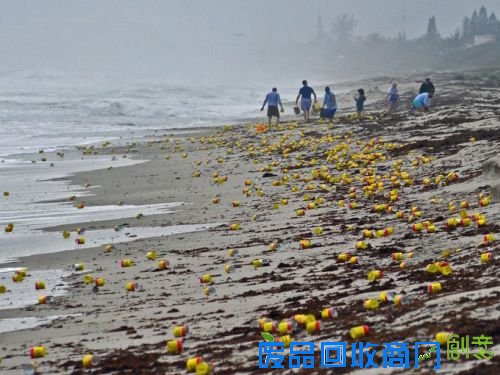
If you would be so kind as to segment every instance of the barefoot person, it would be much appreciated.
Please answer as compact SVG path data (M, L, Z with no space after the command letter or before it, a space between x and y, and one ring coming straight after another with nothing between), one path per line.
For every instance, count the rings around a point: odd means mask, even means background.
M366 98L365 93L363 88L359 88L361 89L358 89L358 96L354 98L356 105L356 109L359 120L360 119L362 118L364 110L364 103L366 100Z
M280 119L280 113L278 109L278 104L281 108L281 112L284 112L284 108L283 108L281 100L276 87L274 87L271 92L267 94L261 108L262 112L267 102L268 107L267 114L269 122L269 127L271 126L272 116L276 117L277 119L276 123L278 124Z
M431 99L433 97L435 92L435 88L430 78L426 78L422 84L421 85L419 90L419 94L425 93L429 93L431 95ZM429 102L430 104L430 100L429 98Z
M397 86L398 86L397 82L393 81L391 86L388 90L386 99L387 99L388 112L391 113L397 111L397 110L399 103L399 94Z
M325 94L322 108L321 113L321 118L325 118L329 119L329 123L332 123L334 115L335 115L337 108L336 95L330 90L329 86L325 87Z
M430 105L431 105L430 100L432 98L432 94L425 92L424 92L415 97L415 98L412 103L412 113L415 114L417 110L418 111L429 111Z
M312 88L308 86L307 80L302 80L303 87L299 90L299 94L297 96L295 104L297 105L300 98L301 98L301 108L304 114L304 120L309 123L309 118L312 101L311 96L314 96L314 104L317 100L316 94Z

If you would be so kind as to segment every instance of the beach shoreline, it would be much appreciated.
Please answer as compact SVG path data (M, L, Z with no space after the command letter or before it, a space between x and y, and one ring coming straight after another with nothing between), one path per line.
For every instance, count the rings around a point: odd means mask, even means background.
M434 78L438 85L435 111L412 118L405 111L392 117L381 115L382 99L371 101L374 110L362 124L350 116L340 116L332 128L317 121L307 126L290 120L266 134L256 134L252 124L201 130L201 134L171 137L163 135L131 146L97 148L100 155L133 155L148 162L136 165L77 173L66 180L73 186L88 186L92 194L80 198L86 207L123 204L137 205L184 202L172 212L50 227L50 232L72 231L71 242L76 238L75 229L83 226L89 231L116 228L166 227L191 224L217 224L209 230L134 240L116 244L109 254L101 247L28 256L7 265L32 270L65 269L68 293L47 304L0 311L0 319L64 315L70 316L28 330L0 333L2 372L15 374L28 359L29 346L44 344L49 355L37 360L41 373L82 374L81 357L91 351L98 359L91 373L183 374L187 357L199 355L216 366L217 374L257 373L257 343L261 340L256 321L263 316L278 321L299 313L320 315L322 308L335 307L340 316L332 322L325 320L323 330L314 337L301 328L292 334L296 341L352 341L346 332L353 326L366 323L374 330L369 341L379 343L400 339L411 342L426 338L430 342L438 331L493 335L498 354L498 299L500 283L495 276L499 263L495 258L486 266L479 262L480 252L498 253L498 242L478 247L485 233L500 235L498 202L479 208L478 193L487 194L494 178L480 176L483 161L496 155L500 146L499 104L492 89L453 80L446 74ZM363 196L363 182L357 180L364 165L336 168L324 153L345 142L350 153L382 153L387 160L376 160L374 169L382 175L389 172L400 158L414 183L401 186L402 201L394 206L406 213L405 221L371 211L374 199ZM458 214L449 212L445 202L469 200L472 212L480 212L488 217L487 227L451 231L442 228L447 218ZM363 299L376 297L380 291L394 291L408 296L412 303L400 307L386 304L373 311L363 310ZM425 213L421 220L436 222L438 234L414 234L407 219L413 205ZM357 251L355 245L364 227L376 230L394 226L395 236L365 240L371 244L369 252ZM189 326L182 355L166 355L165 343L173 339L172 328L183 323ZM94 277L105 277L106 284L95 297L89 285L83 285L81 273L69 273L72 264L82 262ZM425 274L425 265L432 261L443 261L442 252L449 247L453 252L446 257L455 272L446 278ZM449 185L422 187L422 178L458 171L460 178ZM352 183L328 182L314 177L313 171L324 165L335 177L352 171ZM168 270L157 272L157 261L146 259L146 252L154 250L171 264ZM480 362L441 363L446 370L457 374ZM442 282L446 289L442 295L427 296L424 291L428 282ZM205 295L199 277L211 273L216 294ZM406 269L390 259L392 252L413 253ZM374 268L382 268L386 276L378 282L368 283L365 273ZM316 199L317 208L305 210L305 217L296 217L295 210L305 208L307 193ZM337 262L341 252L360 256L359 266ZM373 97L382 93L377 79L365 90ZM339 207L338 200L359 202L360 210ZM299 250L299 242L304 239L312 240L312 248ZM120 260L132 258L136 266L120 268ZM126 292L125 283L137 282L139 291ZM412 82L403 85L405 98L410 97L415 75ZM270 266L252 267L254 259L266 259ZM433 359L421 365L422 374L431 369ZM241 254L233 259L226 253L233 247ZM435 158L427 164L412 164L424 157ZM241 224L241 230L229 230L229 224ZM500 363L497 353L488 369ZM357 198L349 198L350 188L355 187ZM442 203L430 204L432 197L441 197ZM457 91L465 94L460 103L455 96ZM310 232L321 226L321 237ZM269 244L276 243L278 250L269 251ZM30 276L23 282L31 285L35 280ZM224 272L227 264L234 266L230 273ZM212 204L213 197L220 197L220 203ZM392 189L388 186L380 200ZM256 185L265 193L260 197Z

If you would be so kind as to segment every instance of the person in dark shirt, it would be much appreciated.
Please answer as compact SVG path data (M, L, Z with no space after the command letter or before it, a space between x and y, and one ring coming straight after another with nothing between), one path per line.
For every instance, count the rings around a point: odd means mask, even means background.
M433 95L434 95L435 89L433 83L432 83L430 78L426 78L425 80L420 87L419 94L425 93L429 93Z
M316 94L312 88L308 86L308 84L306 80L302 80L303 87L299 90L299 94L297 96L295 104L297 105L300 98L302 98L301 101L301 108L304 114L304 120L309 123L309 116L312 103L311 97L313 94L314 98L314 103L316 103L317 99L317 98Z
M354 97L354 99L356 103L356 107L358 118L362 118L362 117L364 110L364 102L366 101L366 97L363 89L362 88L358 90L358 97Z

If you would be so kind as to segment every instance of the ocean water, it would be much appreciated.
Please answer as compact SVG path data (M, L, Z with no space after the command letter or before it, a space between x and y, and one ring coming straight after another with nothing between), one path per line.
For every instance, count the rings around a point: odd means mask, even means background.
M233 123L242 119L261 119L266 115L259 111L262 100L270 89L267 84L244 85L228 84L199 85L195 82L176 82L161 80L133 80L123 82L115 78L36 72L0 72L0 157L20 153L35 152L40 149L51 150L123 137L136 136L155 129L189 128ZM284 88L281 92L284 100L292 100L296 90Z
M190 202L166 202L155 205L130 206L126 202L122 207L116 204L78 209L67 199L71 195L83 197L93 194L92 187L73 186L63 178L78 172L144 163L146 160L98 155L82 155L74 146L100 143L105 140L122 144L152 135L158 130L173 132L186 132L197 127L233 123L243 119L262 118L264 114L259 111L262 99L269 88L222 85L200 86L195 83L149 80L121 81L114 78L94 76L81 76L42 72L8 72L0 70L0 285L5 285L9 291L0 296L0 309L20 307L36 303L37 296L31 283L11 283L11 277L14 271L8 267L10 262L23 256L84 248L145 238L207 229L216 223L193 223L189 225L155 228L128 228L117 232L112 229L85 232L86 244L82 246L75 245L75 232L68 241L63 239L61 233L46 231L45 228L66 224L86 223L108 219L134 218L137 214L152 215L163 213L175 214L177 207ZM51 296L65 293L65 285L61 278L67 273L66 270L30 271L36 277L50 281L50 285L59 285L56 289L48 291ZM6 234L4 227L9 223L14 223L14 231ZM64 158L57 157L56 151L64 150ZM45 156L48 162L40 161ZM42 156L38 150L45 150Z

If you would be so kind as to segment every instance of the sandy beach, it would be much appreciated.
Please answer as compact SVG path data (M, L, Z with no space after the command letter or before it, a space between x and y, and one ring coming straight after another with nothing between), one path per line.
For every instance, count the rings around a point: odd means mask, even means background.
M0 333L0 374L20 374L24 365L32 362L28 354L32 346L43 345L48 354L35 360L40 374L185 374L187 358L199 356L212 365L214 374L301 373L332 373L319 367L319 342L326 341L368 341L379 344L394 341L435 341L437 332L492 336L494 357L489 360L465 359L449 361L442 346L440 373L467 374L497 374L500 367L500 281L499 276L500 206L498 194L499 161L483 168L484 162L500 157L500 92L499 83L442 73L433 76L437 92L431 112L411 117L407 105L396 114L386 115L382 100L389 79L383 78L351 83L353 88L362 84L368 96L367 117L361 121L352 116L352 91L339 97L342 107L332 127L316 119L308 125L292 115L266 133L256 133L255 124L226 127L180 135L167 131L142 143L96 148L99 155L149 160L141 164L77 173L69 181L88 192L73 201L85 203L85 208L108 205L151 205L182 202L165 212L122 219L100 220L47 228L47 232L71 231L70 242L81 236L89 241L93 230L113 230L125 234L141 228L187 226L182 233L138 239L132 234L106 252L105 246L24 257L7 266L29 269L23 283L32 288L37 280L33 273L40 270L65 270L61 286L65 293L44 304L0 310L0 319L50 319L33 328ZM312 314L322 325L319 332L309 333L300 322L290 335L293 341L315 341L315 370L259 370L258 365L258 344L262 339L258 319L279 322L301 314ZM186 324L188 329L179 354L167 354L166 343L174 338L173 327ZM398 77L403 103L410 103L420 76ZM376 309L365 309L364 300L377 299L382 291L403 295L407 303L381 302ZM436 361L431 358L404 372L431 374ZM428 273L427 265L447 261L452 274ZM401 373L400 369L364 370L347 367L337 373ZM348 330L358 325L370 326L366 338L352 340ZM85 275L106 279L96 294L83 281ZM324 308L335 308L339 316L328 319L320 317ZM92 368L82 368L82 356L94 354ZM442 283L440 293L428 294L429 283ZM383 271L381 279L367 280L369 271ZM0 274L0 285L8 283L14 272ZM71 271L74 263L85 263L84 271ZM48 285L38 295L48 295L57 285ZM158 260L168 260L169 267L158 270ZM212 284L200 283L202 275L211 275ZM132 267L120 267L123 259L133 259ZM135 291L126 291L126 283L137 283ZM481 254L492 253L487 263L481 262ZM157 260L146 258L149 251L156 251ZM91 234L74 232L83 227Z

